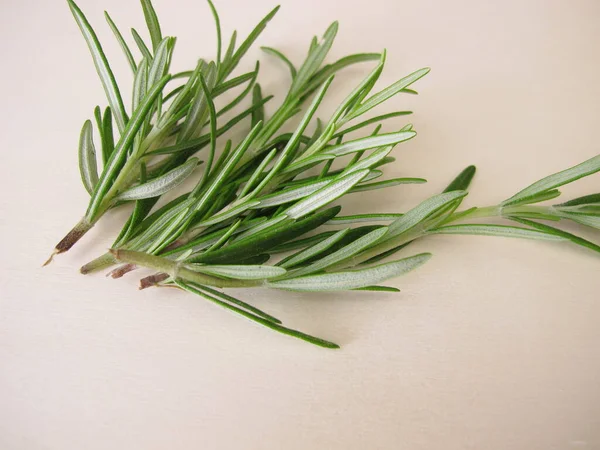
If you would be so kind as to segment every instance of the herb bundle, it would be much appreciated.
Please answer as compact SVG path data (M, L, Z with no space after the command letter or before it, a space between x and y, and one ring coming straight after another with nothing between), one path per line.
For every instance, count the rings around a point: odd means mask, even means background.
M85 216L57 246L54 253L65 252L110 209L124 204L133 203L131 214L109 252L82 266L82 274L118 265L111 273L115 279L142 266L156 273L141 279L141 287L174 286L199 296L276 331L325 347L336 348L336 344L283 326L278 319L218 289L260 287L273 289L317 292L347 290L399 291L379 283L419 267L432 256L427 252L390 261L386 260L415 240L436 234L469 234L571 242L600 253L600 246L541 221L569 221L600 230L600 193L548 206L538 204L559 197L558 187L600 171L600 155L571 168L539 180L498 205L459 210L476 171L473 165L463 170L442 193L425 200L405 213L340 216L341 207L331 205L346 194L426 181L420 177L379 180L397 145L417 135L410 124L388 133L381 133L382 122L410 114L407 110L372 116L372 110L398 94L416 94L410 87L430 71L425 67L374 93L374 87L385 66L386 53L358 53L326 65L325 61L339 26L334 22L320 38L312 38L307 56L298 68L275 48L263 47L264 51L282 61L288 67L292 81L282 104L267 118L263 105L272 98L264 95L257 81L259 68L230 79L238 63L278 9L271 11L237 49L235 31L223 55L220 20L214 5L208 0L217 29L217 50L214 62L201 59L193 70L172 75L168 73L176 39L163 36L151 0L141 0L152 45L148 47L137 31L132 32L141 55L138 62L109 15L105 15L133 71L133 102L129 119L107 60L95 34L81 10L70 0L70 7L90 49L110 104L103 114L98 106L94 112L102 153L96 158L91 120L85 122L80 136L79 155L82 182L92 197ZM348 65L376 60L376 66L343 100L326 122L315 117L333 81L335 73ZM201 171L192 189L157 208L159 197ZM224 134L247 117L251 129L240 142L222 141ZM244 84L244 90L228 104L217 108L219 95ZM282 129L308 105L291 134ZM485 224L477 221L486 218L506 219L514 224ZM222 125L221 115L236 109L233 118ZM251 107L236 110L246 96L251 98ZM113 137L113 118L120 135L115 145ZM353 133L368 130L371 125L374 129L357 138ZM193 155L203 149L203 163ZM173 80L185 80L180 86L172 88ZM97 158L104 164L98 176Z

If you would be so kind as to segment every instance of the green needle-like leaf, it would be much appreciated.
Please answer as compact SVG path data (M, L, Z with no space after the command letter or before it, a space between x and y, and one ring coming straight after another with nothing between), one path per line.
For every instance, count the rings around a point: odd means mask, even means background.
M370 155L367 157L357 161L356 163L351 163L344 173L351 173L360 170L373 167L374 166L388 155L392 150L394 146L386 146L376 150ZM355 157L360 156L360 154L356 154ZM368 179L363 180L368 182Z
M349 231L349 229L343 229L309 247L281 261L278 265L284 268L289 269L317 256L329 249L343 238Z
M190 262L199 262L209 264L218 264L234 262L242 257L246 258L267 252L269 249L309 232L326 222L339 213L341 207L335 207L312 215L292 223L274 227L254 234L213 252L198 255L190 258Z
M338 225L356 223L364 222L385 221L393 221L403 216L404 214L392 213L390 214L362 214L347 216L339 216L332 219L327 225Z
M252 313L265 319L277 324L281 324L280 320L247 303L240 300L229 295L211 288L207 286L198 285L191 283L190 284L195 287L195 288L205 292L210 295L226 302L228 302L247 310Z
M156 48L154 57L149 68L148 79L148 86L154 86L167 72L168 66L170 59L170 54L172 50L173 38L165 38L160 42Z
M345 260L355 255L372 246L383 238L388 231L387 227L382 227L374 230L348 244L336 251L321 258L309 265L288 273L287 278L295 278L314 273L324 270L337 263Z
M324 150L326 154L340 156L374 148L398 144L398 143L406 141L416 136L416 133L412 131L400 132L384 134L358 139L329 147Z
M265 156L259 165L246 183L239 195L238 198L244 198L248 192L250 192L255 186L257 181L263 174L263 172L268 164L272 161L275 156L277 152L276 149L273 149Z
M236 51L229 57L226 54L226 59L227 63L222 65L222 71L219 77L219 81L225 79L237 66L239 62L265 28L269 21L274 17L280 7L277 6L263 18L244 41L240 45ZM229 48L233 48L235 44L235 37L233 37ZM229 49L226 53L229 54Z
M171 146L158 149L145 153L146 156L161 155L195 152L207 145L210 141L210 134L204 134L198 138L179 143ZM251 114L258 105L254 105L233 118L223 126L218 128L216 132L216 137L220 137ZM263 104L270 100L273 97L267 97L263 100Z
M428 68L424 68L414 72L379 92L373 95L368 99L353 109L347 120L350 120L362 115L376 106L402 91L409 86L427 74L431 70Z
M79 145L79 164L81 177L84 187L91 196L98 181L98 173L97 168L96 153L93 141L93 129L91 121L87 120L84 124L81 131Z
M549 234L553 234L557 236L568 240L577 245L582 246L596 252L600 253L600 246L593 243L585 239L575 235L551 226L530 220L525 219L516 217L510 217L510 219L514 221Z
M110 107L107 107L105 110L102 121L102 131L101 135L102 141L102 157L103 165L105 165L110 158L114 149L114 142L112 120L112 113Z
M567 239L563 237L555 234L546 232L511 226L503 225L473 224L459 224L440 227L429 231L429 234L453 234L476 235L508 237L530 239L557 241L562 241Z
M580 224L594 228L600 229L600 216L593 214L569 213L562 212L560 215L561 217L566 218Z
M78 6L71 0L67 0L72 13L85 39L93 58L95 66L102 83L118 127L122 134L128 121L121 95L112 71L98 39L87 19Z
M255 66L255 68L253 71L245 73L236 77L226 81L216 86L213 90L213 96L216 97L248 81L255 79L258 73L257 71L259 66Z
M330 184L331 180L326 180L322 181L315 181L304 185L283 190L273 194L271 194L258 198L259 203L253 208L260 208L260 209L288 203L307 197L320 189Z
M297 71L295 67L291 61L282 53L274 48L264 46L260 48L267 53L279 59L287 66L290 71L292 80L295 78ZM324 81L327 77L322 80Z
M400 251L410 244L413 241L410 241L399 245L370 258L366 260L360 264L361 266L370 265L383 260L396 253Z
M216 110L211 94L210 90L201 72L200 77L200 85L209 111L210 137L210 152L203 176L199 186L203 186L208 180L209 174L211 173L212 165L216 150L217 128L217 123ZM213 75L216 77L216 70ZM254 127L256 124L253 124L253 129Z
M410 184L419 184L426 183L427 180L420 178L396 178L394 179L386 180L378 182L365 184L360 184L352 188L349 192L354 193L386 188L399 185Z
M276 246L269 250L273 254L278 253L282 253L295 250L302 249L320 242L325 239L335 234L337 231L327 231L316 235L301 239L291 240L282 244Z
M468 192L462 191L453 191L436 195L426 200L409 211L389 225L389 236L396 236L407 232L415 227L425 220L431 215L445 208L453 202L466 196Z
M208 111L208 107L207 98L200 84L199 84L194 98L182 127L178 135L178 142L183 142L198 137L207 117ZM205 85L212 89L216 81L216 68L213 62L204 67L201 71L204 75Z
M376 61L381 58L381 54L377 53L362 53L358 54L355 54L344 57L334 63L326 65L315 73L307 84L303 91L303 96L309 95L323 83L329 76L333 75L344 68L359 63L372 61Z
M392 287L384 286L379 286L375 285L373 286L369 286L353 289L356 290L368 291L381 292L391 292L395 293L400 292L400 289Z
M516 204L526 197L531 197L544 192L561 186L600 171L600 155L598 155L570 168L544 178L534 183L516 194L512 197L502 202L503 207Z
M591 205L600 204L600 193L588 195L576 198L560 204L555 205L555 207L569 207L587 205Z
M232 57L234 53L236 44L237 36L237 31L234 30L231 36L229 44L224 56L221 67L226 66L228 66L231 62Z
M218 13L212 1L211 0L207 0L213 16L215 23L217 39L217 69L221 64L222 40L220 20Z
M163 175L138 186L133 187L125 191L118 196L116 200L124 201L145 199L159 196L165 193L179 185L192 173L199 163L198 158L191 158L183 165L170 171Z
M137 70L135 60L128 45L125 41L121 33L109 14L105 10L105 17L123 52L130 66L133 73L135 74Z
M420 266L430 259L431 254L427 253L417 255L392 262L379 265L364 269L295 278L277 281L271 281L267 282L267 286L278 289L297 291L318 292L348 290L362 288L399 276L412 270Z
M351 189L364 178L370 172L366 169L349 174L329 183L328 185L320 189L297 203L284 212L288 217L296 219L307 215L319 208L332 202L343 195Z
M259 63L257 62L254 70L246 88L236 97L230 102L219 110L217 117L219 117L229 111L236 107L252 90L257 77L259 72Z
M156 53L157 48L162 40L162 35L160 26L157 15L153 6L151 0L141 0L141 4L143 9L145 19L151 38L153 49Z
M145 96L148 89L148 66L146 58L143 58L139 65L134 78L134 86L132 100L132 110L135 111Z
M290 89L290 95L294 95L300 92L304 87L307 82L319 68L324 60L332 45L338 30L338 23L334 22L329 27L324 34L322 42L312 51L310 53L304 63L298 70Z
M257 280L273 278L285 275L288 272L282 267L259 265L213 265L191 264L186 266L191 270L221 277L245 280Z
M301 332L284 327L264 318L255 315L220 300L197 289L192 286L181 281L175 281L178 286L187 291L203 297L218 305L237 313L266 327L283 334L303 340L310 343L322 347L335 349L340 347L337 344L315 337L306 334Z
M240 144L233 153L227 162L219 172L215 175L210 184L198 201L197 203L196 210L200 211L207 206L235 168L256 137L260 130L262 123L259 122L251 131L247 137ZM191 193L196 195L196 189Z
M545 191L532 195L523 197L513 203L511 202L510 206L533 204L556 198L560 196L561 192L556 189L552 189Z
M335 139L346 134L356 131L372 124L381 122L381 121L396 117L408 115L412 114L412 111L398 111L391 113L385 114L368 119L351 127L349 127L339 132L335 133L332 137L332 139Z
M236 206L232 206L217 214L211 215L206 219L197 224L198 227L205 227L223 222L228 219L238 216L250 209L255 207L260 203L257 201L248 201Z
M250 236L255 236L264 231L269 230L273 230L277 227L293 223L293 220L284 215L280 215L274 214L272 218L259 223L250 228L246 231L238 236L235 241L242 240Z
M475 166L471 165L464 169L447 187L443 192L445 193L455 191L466 191L470 185L475 174L476 170Z
M255 83L253 90L253 105L259 105L253 112L251 118L251 127L255 126L259 122L264 121L264 107L262 94L260 85Z
M131 33L137 46L143 57L147 59L147 61L152 61L153 58L150 50L140 35L135 28L131 28Z

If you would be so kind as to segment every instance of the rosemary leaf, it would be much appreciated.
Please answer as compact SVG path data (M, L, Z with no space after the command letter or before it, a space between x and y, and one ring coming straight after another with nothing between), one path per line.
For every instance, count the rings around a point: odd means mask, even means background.
M336 251L326 256L321 258L309 265L293 271L289 272L285 278L295 278L314 273L324 270L333 265L349 258L372 246L382 238L383 238L388 231L387 227L382 227L374 230L348 244Z
M405 77L381 91L373 95L368 99L353 109L352 113L349 115L348 120L358 117L383 102L400 92L427 74L431 70L428 68L424 68L414 72L406 77Z
M343 229L309 247L295 254L291 255L280 262L278 265L286 269L292 268L302 263L319 255L327 250L342 239L349 231L349 229Z
M364 269L308 276L277 281L268 281L267 286L278 289L297 291L318 292L348 290L366 287L388 279L396 277L406 273L420 266L429 260L432 255L428 253L424 253L418 255L392 262L387 263Z
M503 207L516 204L524 198L533 196L558 187L600 171L600 154L577 165L546 177L534 183L508 199L502 202Z
M183 165L159 177L137 186L131 188L120 194L116 199L120 201L139 200L159 196L165 193L179 185L193 172L199 163L198 158L191 158Z
M288 209L284 212L288 217L296 219L307 215L319 208L332 202L343 195L351 189L365 177L370 172L367 169L355 172L342 177L329 183L324 187L305 198Z
M216 64L218 70L221 64L222 40L220 20L218 13L212 1L211 0L207 0L215 23L217 40L217 60Z
M560 204L555 205L555 207L570 207L574 206L587 205L600 204L600 193L588 195L576 198Z
M422 222L434 213L439 211L446 207L453 202L468 195L465 191L452 191L445 193L439 194L428 199L407 212L401 217L397 219L389 225L389 236L397 236L410 230Z
M420 178L396 178L394 179L386 180L378 182L366 184L362 183L352 188L349 192L354 193L386 188L399 185L410 184L422 184L427 182L427 180Z
M112 113L110 107L106 107L102 120L102 131L101 135L102 141L102 161L104 166L110 158L114 150L114 142L112 120Z
M85 39L93 58L95 66L102 83L118 127L121 133L123 133L128 120L120 92L112 71L98 39L87 19L78 6L71 0L67 0L72 13Z
M312 215L292 223L268 229L260 233L254 234L220 249L210 253L201 254L190 258L190 262L200 262L209 264L234 262L241 257L249 257L267 252L274 247L309 232L323 224L339 213L341 207L333 207L329 209Z
M87 120L84 124L81 131L79 145L79 165L81 178L84 186L91 196L98 181L98 173L97 168L96 153L93 141L93 130L91 121Z
M126 58L128 62L133 73L135 74L137 70L135 60L128 45L125 41L121 33L109 14L105 10L105 18L110 27Z
M135 28L131 28L131 33L138 48L142 55L142 57L146 58L148 61L152 61L153 57L151 52L141 36L140 35Z
M511 220L536 229L545 233L552 234L570 241L575 244L589 249L596 252L600 253L600 246L593 243L585 239L575 235L551 226L530 220L516 217L510 217Z
M307 342L321 347L335 349L340 347L337 344L315 337L306 334L277 324L271 321L255 315L222 301L217 298L196 289L192 286L181 281L175 281L178 286L185 290L194 294L199 295L223 307L239 314L249 319L275 331L303 340Z
M567 238L552 233L536 230L504 225L472 224L462 224L456 225L443 226L439 228L433 229L428 232L430 234L455 234L476 235L493 236L543 240L556 241L563 241Z
M297 70L293 64L284 54L277 50L273 48L269 47L264 47L264 46L260 48L267 53L279 59L287 66L290 71L291 76L292 80L296 77ZM327 77L322 80L324 81Z
M472 165L464 169L446 188L443 192L444 193L455 191L462 191L467 190L471 183L476 171L476 167Z
M246 280L257 280L273 278L285 275L287 271L282 267L259 265L214 265L190 264L185 266L191 270L221 277Z
M141 0L141 4L142 6L145 19L151 38L153 49L156 53L158 47L162 40L162 35L160 26L157 15L153 6L151 0Z

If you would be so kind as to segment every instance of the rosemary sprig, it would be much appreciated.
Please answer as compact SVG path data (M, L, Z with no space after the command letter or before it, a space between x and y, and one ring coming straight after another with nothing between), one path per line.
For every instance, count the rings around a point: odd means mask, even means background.
M161 283L172 283L174 279L185 282L198 282L215 287L260 287L311 292L362 289L387 290L375 284L414 269L428 260L431 254L421 254L386 263L375 263L403 249L409 242L434 234L468 234L570 242L600 253L600 246L568 232L525 218L533 214L532 208L545 219L551 217L557 220L572 220L580 224L600 229L599 194L589 195L552 206L531 207L542 198L547 198L557 187L600 171L600 157L596 157L565 171L551 175L533 184L515 196L495 207L471 208L461 212L455 212L464 198L475 173L475 168L470 166L458 175L443 193L428 199L403 215L372 215L373 220L390 220L387 226L362 227L326 233L309 242L305 241L298 246L299 251L282 260L276 266L260 266L261 269L232 266L225 277L200 280L198 274L187 271L191 268L214 274L213 265L227 260L228 251L234 260L242 254L262 253L275 243L290 242L285 238L275 242L267 240L283 232L284 226L274 227L267 238L264 234L229 244L216 253L199 253L205 257L192 258L189 252L182 261L175 262L137 252L116 252L117 260L133 263L167 273L169 278L162 278ZM455 223L480 218L507 218L526 227L489 224ZM262 278L249 281L243 273L248 270L265 274ZM284 274L273 271L274 267L285 269ZM359 216L356 220L363 221L367 217ZM344 221L353 223L353 217ZM515 203L514 198L522 199Z
M600 245L540 221L570 221L584 227L600 229L600 194L594 194L551 205L541 203L560 197L559 187L600 171L600 155L573 167L541 179L497 205L459 210L475 174L475 166L466 167L441 193L428 198L404 213L340 215L341 207L332 205L345 195L404 184L426 182L420 178L402 178L371 182L382 176L384 167L395 160L390 155L397 145L417 135L410 124L388 133L381 133L381 122L411 113L403 110L367 118L366 113L400 93L416 93L410 87L430 70L420 69L375 93L371 92L384 69L386 54L363 53L347 56L331 64L324 63L339 27L334 21L320 40L313 38L306 58L299 68L278 50L264 46L266 53L281 60L289 69L291 84L282 104L267 118L262 105L271 97L264 97L257 80L258 70L228 80L236 65L278 9L266 16L236 51L236 33L223 54L220 19L213 4L208 0L217 28L217 50L214 62L200 60L194 70L168 75L174 40L164 36L150 0L141 1L152 43L149 47L135 31L134 38L143 58L138 63L110 16L106 17L134 73L134 92L131 119L125 111L116 82L94 32L76 4L68 2L89 45L110 103L103 115L98 107L94 114L101 141L103 169L99 175L91 121L86 121L81 133L79 158L82 180L91 197L87 215L57 247L57 252L67 250L109 209L125 202L135 202L133 212L109 252L82 267L83 274L119 263L125 264L110 272L115 278L143 266L156 272L141 280L140 289L160 284L180 288L278 332L327 348L338 348L334 343L283 326L280 320L218 289L257 287L308 292L355 290L398 292L396 288L378 285L384 281L408 272L424 264L432 254L423 253L386 261L415 240L438 234L467 234L569 242L600 253ZM375 67L346 97L325 123L315 118L338 69L364 61L378 61ZM155 210L157 198L191 176L202 162L192 155L207 147L202 173L190 191ZM241 142L221 144L220 136L247 116L250 120L250 130ZM218 122L222 113L235 108L251 93L252 105L221 126ZM236 99L219 109L216 100L223 92L246 83L246 87ZM294 132L282 133L282 127L311 100ZM165 94L164 89L174 78L187 81ZM377 126L370 135L347 137L372 125ZM114 144L112 117L121 136ZM501 219L507 223L480 223L481 219ZM313 133L307 134L310 123L315 123Z

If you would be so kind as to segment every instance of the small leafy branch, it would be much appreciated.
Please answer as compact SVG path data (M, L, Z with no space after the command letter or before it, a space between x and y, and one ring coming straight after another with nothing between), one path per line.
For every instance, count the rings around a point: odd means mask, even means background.
M220 20L214 5L208 0L217 28L217 49L215 61L200 60L193 70L172 75L168 72L176 39L164 36L150 0L141 0L152 45L147 46L137 30L132 33L141 55L137 61L109 14L105 15L134 74L131 119L126 112L113 74L95 34L81 10L70 0L70 7L90 49L110 104L103 114L98 106L94 114L101 145L101 158L95 155L93 122L85 121L80 138L79 157L82 180L91 197L86 215L56 247L55 254L68 250L111 208L133 202L131 214L109 252L82 266L83 274L119 265L110 272L115 279L142 266L156 272L142 279L140 287L173 286L197 295L271 329L323 347L336 348L336 344L283 326L280 320L218 289L260 287L271 289L316 292L348 290L399 291L379 284L425 264L432 254L424 253L389 261L389 257L407 247L412 241L436 234L468 234L570 242L600 253L599 245L544 222L572 221L584 227L600 229L600 193L550 205L539 205L561 195L557 188L600 171L600 155L538 181L497 205L459 210L476 171L472 165L461 172L442 193L425 200L405 213L340 215L341 207L331 205L347 194L427 181L419 177L379 180L397 145L417 135L410 124L387 133L380 132L384 121L412 114L405 110L368 117L374 108L400 94L416 94L411 86L430 71L425 67L374 93L374 88L385 66L386 53L360 53L347 56L331 64L324 63L338 30L337 22L328 27L321 39L312 38L307 56L299 68L275 48L263 47L264 52L284 62L292 79L283 103L267 118L263 107L272 97L264 97L257 80L259 65L253 71L230 79L231 73L279 8L272 10L237 49L235 31L223 55ZM376 60L376 66L346 97L326 122L314 118L338 71L347 66ZM194 174L202 163L202 172L191 190L157 208L159 198ZM240 143L220 142L224 134L247 117L250 121L250 131ZM242 92L229 103L219 107L219 95L244 84ZM252 106L236 112L232 119L221 125L222 114L234 110L249 95ZM292 134L283 132L283 127L311 101ZM480 219L505 219L513 224L485 224ZM199 150L206 150L204 163L194 156ZM120 136L114 144L113 118ZM164 92L176 80L184 80L181 85ZM370 134L355 137L370 126L375 127ZM98 159L104 169L98 176Z

